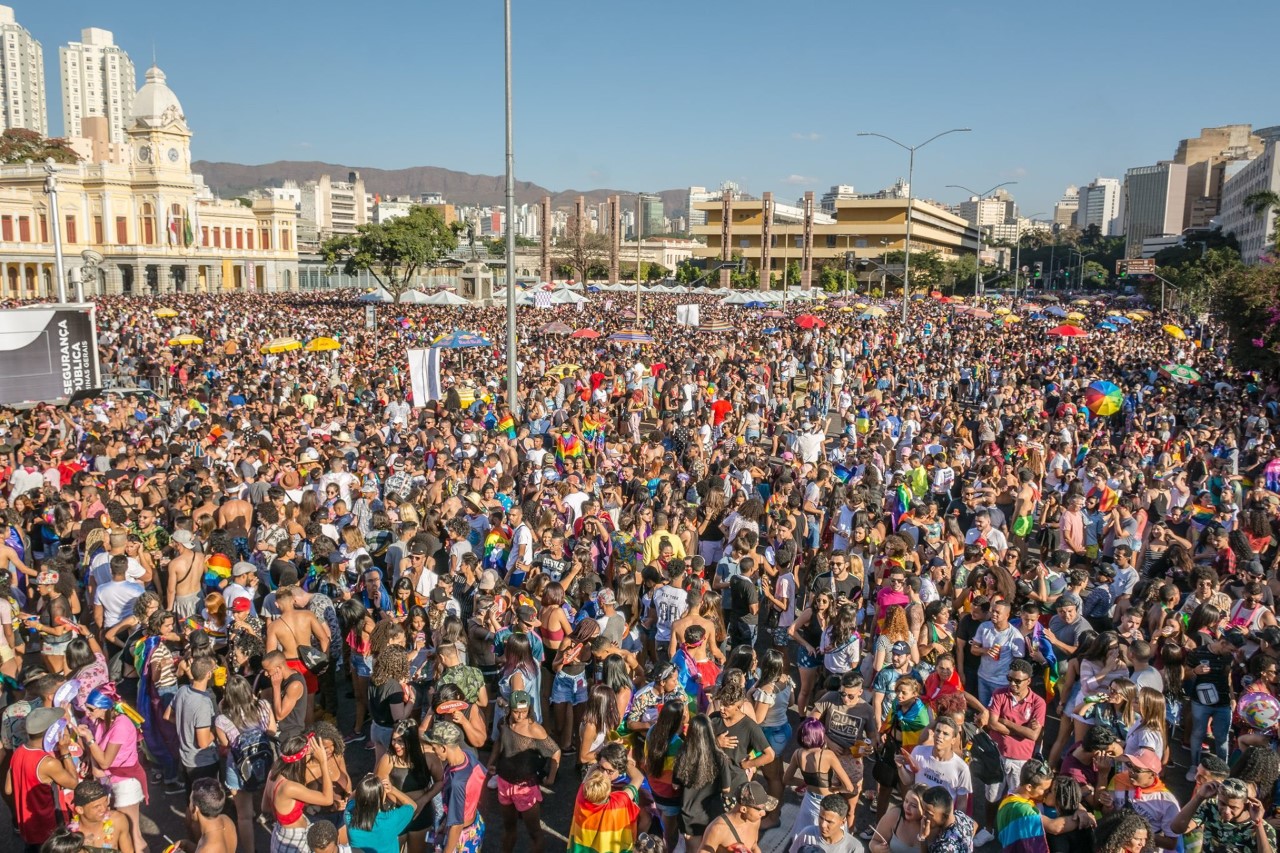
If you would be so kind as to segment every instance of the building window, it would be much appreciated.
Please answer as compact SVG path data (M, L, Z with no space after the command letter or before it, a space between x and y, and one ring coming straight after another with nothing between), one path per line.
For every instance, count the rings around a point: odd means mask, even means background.
M103 245L105 242L105 232L103 218L100 214L93 217L94 241L94 245Z
M280 248L284 251L289 251L291 248L291 237L290 232L286 229L282 229L281 233Z
M225 247L230 249L232 245L232 229L226 226L223 230L223 238Z
M40 243L49 243L48 217L44 214L39 214L39 223Z
M221 229L215 227L213 230L213 246L217 248L221 248L222 243L221 238Z
M246 229L246 243L248 250L254 250L254 234L253 229Z
M76 227L76 221L74 215L67 215L65 218L66 222L65 235L65 239L68 244L76 244L78 241Z
M115 219L115 240L118 245L124 245L128 243L128 221L126 216L117 216Z
M261 228L261 249L268 251L271 249L270 228Z
M237 249L244 249L243 229L236 228L235 231L235 244Z
M210 245L210 239L209 228L206 226L201 226L201 240L202 246L207 247Z
M19 242L31 242L31 234L30 221L29 217L23 216L18 217L19 235Z
M5 242L13 242L14 236L13 217L9 215L5 215L0 218L0 238Z
M144 245L154 245L156 239L155 220L154 209L150 203L144 203L142 206L142 241Z
M826 235L826 248L833 249L837 247L836 245L837 239L836 235Z

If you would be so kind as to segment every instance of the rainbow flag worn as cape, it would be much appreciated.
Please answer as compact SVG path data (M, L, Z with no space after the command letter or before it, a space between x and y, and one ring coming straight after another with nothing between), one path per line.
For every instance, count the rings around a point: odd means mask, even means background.
M1002 800L997 815L996 827L1001 849L1006 853L1048 853L1049 849L1041 819L1040 810L1031 800L1015 795L1009 795Z
M514 418L509 414L496 422L496 430L505 433L510 440L516 438L516 428Z
M1044 681L1046 699L1053 699L1056 695L1056 685L1059 679L1059 665L1053 645L1044 634L1044 628L1040 623L1036 623L1031 635L1036 647L1045 660Z
M894 503L891 513L892 523L895 531L902 518L910 509L912 505L912 495L911 491L906 484L901 484L896 488Z
M1214 518L1216 511L1212 505L1203 504L1198 501L1188 507L1189 514L1194 523L1201 526L1207 525Z
M634 847L636 832L636 821L639 813L638 794L634 789L612 790L607 801L600 804L590 803L580 789L577 794L569 836L568 853L629 853Z
M590 446L599 448L603 448L605 440L605 421L596 419L590 415L583 417L583 437L586 443Z
M504 525L493 529L487 534L483 544L483 551L482 566L486 568L505 569L510 549L512 531Z
M904 748L909 749L919 744L924 732L931 725L933 716L928 706L921 698L917 698L905 711L899 704L895 704L892 716L892 725L900 730L902 734L902 744Z
M1089 495L1099 497L1099 512L1109 512L1116 508L1118 501L1118 493L1104 481L1090 490Z
M578 436L568 432L557 437L555 444L555 453L558 462L562 468L566 460L584 456L583 442Z

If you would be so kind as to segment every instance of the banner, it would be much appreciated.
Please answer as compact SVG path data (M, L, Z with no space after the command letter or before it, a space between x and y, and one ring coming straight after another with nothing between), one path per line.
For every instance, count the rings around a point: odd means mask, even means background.
M424 349L407 349L409 376L410 374L413 403L414 407L420 407L429 402L443 399L443 390L440 375L440 358L441 348L433 347Z
M689 304L676 306L676 323L681 326L696 327L700 325L700 306L696 304Z
M251 292L256 291L256 266L251 262L245 262L245 289Z
M100 386L94 307L90 305L67 305L54 308L39 306L0 311L0 405L53 401L68 398L76 392Z

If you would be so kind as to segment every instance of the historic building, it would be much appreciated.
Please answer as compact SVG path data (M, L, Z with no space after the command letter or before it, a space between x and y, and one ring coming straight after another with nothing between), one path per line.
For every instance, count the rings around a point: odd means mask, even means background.
M56 183L65 266L70 269L89 263L90 277L84 284L85 296L116 293L151 294L178 291L277 291L298 289L297 205L276 197L248 201L216 199L191 168L190 131L180 103L159 68L151 67L135 97L123 144L112 143L107 121L86 120L82 137L72 141L83 159L78 164L56 166ZM47 170L41 163L0 166L0 298L43 298L57 293L50 198L45 189Z

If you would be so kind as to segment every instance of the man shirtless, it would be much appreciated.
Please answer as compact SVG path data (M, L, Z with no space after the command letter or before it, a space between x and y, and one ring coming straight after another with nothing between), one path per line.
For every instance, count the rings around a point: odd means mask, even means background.
M306 721L309 726L313 721L315 698L319 686L318 679L305 666L299 658L298 646L309 645L327 654L331 639L328 627L318 619L310 609L298 609L295 597L298 588L291 586L283 586L276 591L276 603L281 613L280 617L271 621L266 630L266 648L268 652L278 650L284 654L287 666L302 675L306 682L307 698Z
M172 611L182 620L197 614L203 602L202 589L205 561L203 553L197 549L199 545L198 540L190 531L178 530L170 538L177 554L167 566L166 599L167 608Z
M189 853L236 853L238 840L235 823L223 813L227 798L226 790L217 779L200 779L193 782L187 812L189 832L195 839L194 843L186 840L180 842L180 846Z
M685 615L672 624L671 638L667 652L669 660L674 658L678 648L686 645L686 630L695 625L701 626L704 632L703 637L710 637L713 641L704 645L701 656L691 650L691 655L697 660L705 660L707 651L714 660L721 664L726 660L716 640L716 630L714 624L698 612L703 601L703 592L697 588L687 591L688 610Z
M252 518L253 510L250 502L241 498L228 498L218 507L215 513L215 523L232 537L238 552L236 557L243 558L249 554L249 532L252 526Z
M760 853L759 841L760 823L764 816L778 806L777 799L769 797L761 782L747 782L738 789L736 806L733 811L717 818L708 826L697 849L699 853L726 853L742 851L749 853Z
M135 853L135 834L131 817L122 811L110 809L110 790L98 780L90 779L79 782L74 789L73 798L74 819L70 822L70 828L83 834L86 847L99 851L115 850L121 853Z

